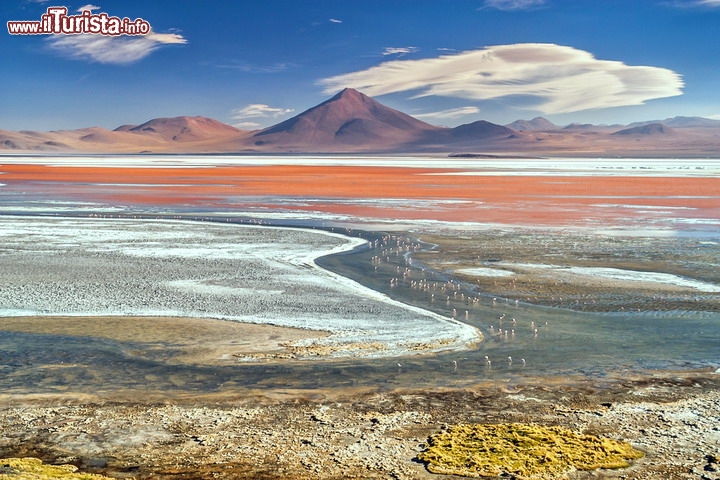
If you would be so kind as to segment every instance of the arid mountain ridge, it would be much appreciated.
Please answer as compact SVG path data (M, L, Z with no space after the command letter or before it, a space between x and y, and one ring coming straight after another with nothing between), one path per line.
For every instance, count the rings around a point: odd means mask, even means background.
M540 116L531 120L519 120L504 126L481 120L451 128L431 125L404 113L390 108L349 87L326 101L274 126L254 131L242 130L210 118L186 116L154 119L138 125L124 125L112 130L97 127L46 132L0 130L0 153L237 153L241 154L264 153L474 153L512 155L581 155L696 156L716 155L720 150L720 121L699 117L682 117L612 126L581 124L558 126Z

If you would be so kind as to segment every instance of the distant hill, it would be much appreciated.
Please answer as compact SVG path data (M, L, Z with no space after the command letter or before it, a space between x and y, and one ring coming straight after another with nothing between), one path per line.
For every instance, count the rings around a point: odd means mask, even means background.
M73 131L79 134L78 140L82 142L91 143L101 143L111 145L120 141L123 136L113 131L111 131L97 127L91 127L89 128Z
M242 131L236 128L213 119L199 116L192 117L184 116L169 118L159 118L150 120L138 126L131 126L125 125L114 130L132 133L157 136L167 141L173 141L184 142L231 136L240 134Z
M183 117L152 119L140 125L124 125L111 131L100 127L91 127L73 130L65 130L46 132L24 131L17 132L0 131L0 149L51 152L133 153L152 151L177 151L173 144L181 144L180 151L216 151L215 143L224 141L230 138L239 138L248 133L213 119L202 117Z
M662 124L670 127L681 128L706 127L712 128L713 127L720 127L720 120L716 120L702 117L675 116L677 117L668 118L664 120L659 120L639 122L635 122L628 125L628 127L634 127L643 126L651 124Z
M385 106L356 90L347 88L328 100L292 118L254 134L255 146L276 146L282 149L293 148L319 149L326 150L334 147L341 150L358 147L381 149L394 148L422 139L424 135L443 129L428 124L403 113Z
M259 131L241 130L211 118L186 116L152 119L137 125L123 125L113 130L96 127L45 132L0 130L0 152L81 153L369 153L424 153L464 155L471 154L473 158L496 158L559 155L619 155L716 156L720 148L720 121L699 117L675 117L660 121L639 122L625 126L578 124L559 127L541 116L530 120L519 120L506 126L478 120L452 128L433 126L387 106L353 89L348 88L294 117Z
M623 129L612 134L614 135L663 135L672 133L673 129L661 123L651 123L649 124Z
M28 131L0 131L0 151L5 150L35 151L42 152L62 152L85 151L87 146L91 144L103 145L102 149L115 149L121 140L121 136L109 130L97 127L82 128L84 129L46 132Z
M598 126L591 124L586 124L572 123L562 128L564 129L562 130L593 130L599 128Z
M494 137L509 136L517 133L513 129L482 120L480 120L475 122L461 125L452 129L452 136L457 138L470 139L482 139Z
M536 117L531 120L517 120L505 126L516 131L550 131L559 129L559 127L550 121L542 117Z

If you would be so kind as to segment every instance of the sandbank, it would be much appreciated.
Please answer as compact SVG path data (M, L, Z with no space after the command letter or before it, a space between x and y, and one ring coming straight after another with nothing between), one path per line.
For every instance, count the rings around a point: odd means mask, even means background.
M90 339L103 338L131 344L135 355L151 357L153 351L162 350L165 364L226 365L249 359L285 359L293 357L292 351L286 347L300 341L327 337L329 333L319 331L269 325L244 323L204 318L176 317L100 316L32 316L28 317L4 317L0 330L7 332L20 332L44 335L86 337Z

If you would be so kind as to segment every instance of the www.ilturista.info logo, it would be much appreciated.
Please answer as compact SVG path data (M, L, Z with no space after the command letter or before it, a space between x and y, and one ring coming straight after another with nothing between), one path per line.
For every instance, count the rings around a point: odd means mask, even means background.
M147 35L151 30L149 22L140 18L133 20L106 15L106 13L94 14L89 10L84 10L80 15L67 15L68 11L66 7L49 7L46 14L41 15L41 21L8 21L7 25L9 34L20 35L61 34L94 34L115 36L120 35Z

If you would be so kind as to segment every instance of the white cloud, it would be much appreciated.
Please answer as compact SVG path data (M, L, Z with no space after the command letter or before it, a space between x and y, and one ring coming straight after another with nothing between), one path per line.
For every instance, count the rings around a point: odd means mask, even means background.
M383 51L383 56L394 55L401 55L417 52L419 48L410 46L411 47L388 47Z
M153 42L165 44L184 44L188 41L181 35L173 33L156 33L152 32L144 36L144 38Z
M652 99L681 95L683 83L680 75L668 69L648 66L629 66L618 61L598 60L590 53L570 47L551 44L514 44L488 47L483 49L419 60L397 60L385 62L368 69L323 79L317 82L325 87L325 93L331 94L346 87L355 88L370 96L410 91L416 92L413 98L431 96L451 97L475 100L502 99L549 114L641 104Z
M283 72L295 66L288 63L278 63L266 65L259 65L246 63L233 60L228 63L217 65L218 68L233 69L249 73L276 73Z
M188 41L179 34L169 33L162 34L153 32L142 36L112 36L91 34L71 35L53 35L48 38L50 48L70 57L89 60L101 63L112 64L129 64L140 60L146 57L151 53L164 45L171 44L184 44Z
M274 119L294 112L294 109L288 109L272 107L265 104L250 104L242 108L232 110L232 119L240 122L232 124L236 127L247 129L255 129L261 127L261 124L254 121L246 121L250 119Z
M528 9L541 6L545 4L547 0L485 0L484 7L507 11Z
M77 9L77 12L81 12L88 11L92 12L94 10L99 10L101 7L90 4L88 4L84 6Z
M720 7L720 0L667 0L666 4L672 7L681 8L709 7L713 8L716 7Z
M328 20L332 23L342 23L342 20L334 19L336 18L331 18Z
M480 108L473 106L468 106L429 113L412 115L416 118L423 119L438 119L440 120L455 119L470 115L475 115L480 113Z
M233 124L234 127L247 130L255 130L260 128L261 124L254 122L239 122Z
M265 104L250 104L245 107L233 110L232 114L234 119L241 119L259 117L266 117L275 118L295 111L292 109L287 109L271 107Z

